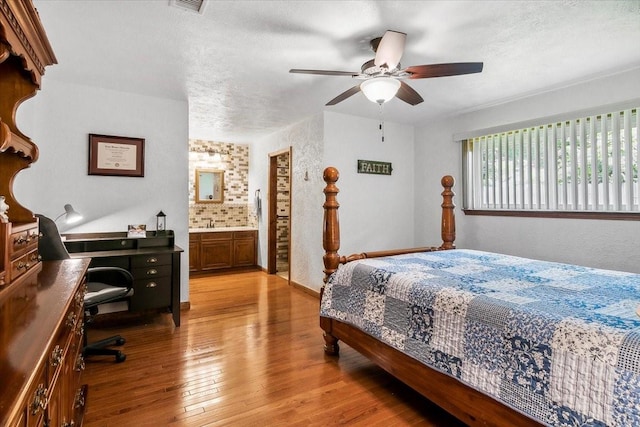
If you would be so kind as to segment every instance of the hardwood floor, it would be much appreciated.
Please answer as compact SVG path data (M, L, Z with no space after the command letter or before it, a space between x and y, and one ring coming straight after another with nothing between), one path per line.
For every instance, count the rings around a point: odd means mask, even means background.
M111 324L100 321L89 332L89 340L120 333L127 339L124 349L128 360L118 365L109 358L90 357L83 378L89 388L85 426L260 426L275 425L298 426L360 425L375 426L459 426L463 425L344 344L341 348L341 355L337 358L324 355L322 334L318 324L318 299L290 286L280 277L259 272L247 272L230 275L190 279L191 309L182 313L182 327L174 328L169 314L156 314Z

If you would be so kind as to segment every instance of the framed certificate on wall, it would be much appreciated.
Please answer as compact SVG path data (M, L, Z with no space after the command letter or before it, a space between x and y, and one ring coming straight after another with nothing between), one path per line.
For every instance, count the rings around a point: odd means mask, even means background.
M144 177L144 139L136 138L91 134L89 134L89 164L88 175L106 175L117 176L140 177Z

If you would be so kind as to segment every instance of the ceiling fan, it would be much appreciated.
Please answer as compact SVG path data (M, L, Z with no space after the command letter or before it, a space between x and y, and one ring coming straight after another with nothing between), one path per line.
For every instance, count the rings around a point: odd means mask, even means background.
M376 38L370 41L372 49L375 53L375 58L364 63L359 72L300 69L291 69L289 73L314 74L336 76L347 76L364 81L342 93L327 103L327 106L334 105L362 91L368 99L381 105L394 97L394 96L411 105L416 105L423 102L423 98L402 79L419 79L477 73L481 72L483 68L483 62L448 63L411 66L401 69L400 60L404 52L406 34L401 32L389 30L381 37Z

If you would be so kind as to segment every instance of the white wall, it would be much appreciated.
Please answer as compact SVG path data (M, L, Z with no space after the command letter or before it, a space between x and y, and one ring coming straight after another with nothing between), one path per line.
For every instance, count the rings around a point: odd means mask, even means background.
M323 121L321 113L260 139L251 145L250 154L249 191L251 204L256 189L260 189L262 196L262 212L258 222L259 232L259 241L258 262L263 268L267 268L268 258L268 199L269 154L292 147L291 180L291 253L290 264L292 281L318 291L322 283L322 239L321 235L322 219L322 183ZM308 181L304 180L306 173Z
M414 228L414 126L385 122L385 142L381 141L379 121L342 114L325 112L324 166L332 166L337 168L341 176L337 184L340 191L338 195L341 234L341 247L338 253L345 255L365 251L411 247L415 245ZM357 173L357 163L358 159L388 162L392 163L393 171L391 176L364 174Z
M459 181L455 189L460 195L456 204L462 207L461 170L461 146L453 141L453 134L566 113L568 118L572 118L571 112L628 101L638 97L640 93L640 68L627 72L500 105L422 126L416 129L416 168L422 168L416 175L416 188L424 187L426 191L420 190L416 193L416 234L420 244L430 245L440 243L440 191L439 180L442 175L451 174ZM640 264L633 249L640 240L640 223L632 221L494 217L466 216L457 208L457 246L505 253L534 258L640 273Z
M41 91L32 99L25 102L18 111L17 120L21 130L39 146L40 158L30 168L19 173L14 184L14 193L22 205L33 211L53 218L62 213L64 204L71 203L75 209L84 215L84 220L72 228L60 225L61 232L78 232L125 231L128 224L143 223L151 230L155 230L155 216L161 209L167 216L167 228L175 231L177 245L183 248L181 271L181 301L189 301L188 272L188 102L142 96L98 88L75 85L45 79ZM145 138L145 174L144 178L100 176L88 176L88 133Z
M386 122L385 143L380 142L379 121L341 114L326 112L295 124L255 142L250 149L250 195L259 187L263 195L263 211L259 223L259 263L264 267L267 262L267 223L268 154L292 146L292 230L291 281L318 291L322 285L324 275L322 239L324 190L325 183L321 177L326 166L335 166L340 173L338 201L345 208L339 211L341 228L343 236L340 254L347 255L356 252L394 247L409 247L414 245L413 225L414 221L413 156L414 132L412 126ZM394 169L391 176L357 174L357 159L391 162ZM303 180L306 172L309 180Z

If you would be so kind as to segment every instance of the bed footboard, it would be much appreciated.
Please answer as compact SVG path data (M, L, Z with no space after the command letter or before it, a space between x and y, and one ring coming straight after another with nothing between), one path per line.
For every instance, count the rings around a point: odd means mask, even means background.
M340 246L340 231L338 215L339 204L337 200L338 188L336 184L339 178L339 171L333 167L328 167L324 170L323 179L327 183L323 191L325 195L323 229L323 247L325 251L323 258L324 264L324 283L332 273L336 271L339 265L360 259L397 255L409 253L453 249L455 248L455 219L454 212L455 206L453 202L454 193L452 189L454 182L453 177L448 175L442 178L441 183L443 187L442 198L441 235L443 243L439 246L410 248L358 253L342 257L338 253Z

